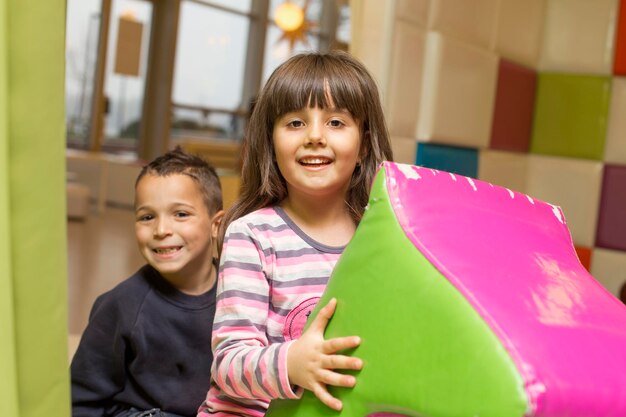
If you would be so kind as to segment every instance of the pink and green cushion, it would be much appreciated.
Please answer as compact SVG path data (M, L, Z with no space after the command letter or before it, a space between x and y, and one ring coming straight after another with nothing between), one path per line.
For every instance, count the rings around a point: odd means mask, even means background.
M626 415L626 308L594 279L579 262L561 209L489 183L437 170L385 162L375 178L367 211L354 237L338 263L319 306L325 305L332 296L338 299L337 310L327 329L326 337L356 334L362 336L362 344L352 353L364 360L364 367L357 375L357 385L351 389L330 389L345 404L341 413L330 410L308 392L298 401L273 401L267 417L344 416L497 417L530 416L557 417Z

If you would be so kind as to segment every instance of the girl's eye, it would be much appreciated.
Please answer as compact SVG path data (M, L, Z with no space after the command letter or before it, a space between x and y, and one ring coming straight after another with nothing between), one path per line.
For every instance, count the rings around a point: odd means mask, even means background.
M146 214L147 215L142 215L137 218L138 221L142 222L146 222L152 220L154 217L152 215Z
M344 124L341 120L335 119L334 119L329 122L329 123L331 127L340 127L344 125Z
M294 128L298 128L303 126L303 122L299 120L294 120L290 122L289 121L288 126Z

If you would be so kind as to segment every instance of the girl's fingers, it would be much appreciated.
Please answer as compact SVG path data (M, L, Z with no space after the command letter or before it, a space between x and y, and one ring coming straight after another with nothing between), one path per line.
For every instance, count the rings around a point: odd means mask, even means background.
M358 370L362 369L363 364L361 359L353 357L346 356L340 355L332 355L327 357L324 361L324 369L339 369Z
M325 386L321 384L316 384L312 391L319 400L327 406L339 412L342 408L342 402L336 398L331 395L327 390Z
M320 378L320 381L327 385L350 388L355 386L356 382L356 378L353 376L339 373L328 370L325 370L319 374Z
M323 351L327 354L331 354L342 350L354 348L360 345L361 341L360 337L356 336L350 336L346 337L342 337L330 339L325 341L323 345Z
M319 331L323 332L325 329L329 321L332 317L334 313L336 306L336 299L332 298L320 311L311 324L310 328Z

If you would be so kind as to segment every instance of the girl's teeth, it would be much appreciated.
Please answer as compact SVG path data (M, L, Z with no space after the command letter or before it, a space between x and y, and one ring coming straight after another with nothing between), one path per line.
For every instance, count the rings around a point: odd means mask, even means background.
M330 162L324 159L308 159L306 160L302 160L301 163L309 165L326 164Z
M155 253L156 252L160 254L165 254L174 252L178 250L178 248L166 248L164 249L155 249Z

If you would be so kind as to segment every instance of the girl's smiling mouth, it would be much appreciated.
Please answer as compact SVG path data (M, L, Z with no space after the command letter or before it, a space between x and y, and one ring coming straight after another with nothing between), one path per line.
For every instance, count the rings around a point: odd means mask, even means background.
M305 157L298 160L298 163L305 166L319 166L328 165L332 163L332 161L330 158L322 157Z

